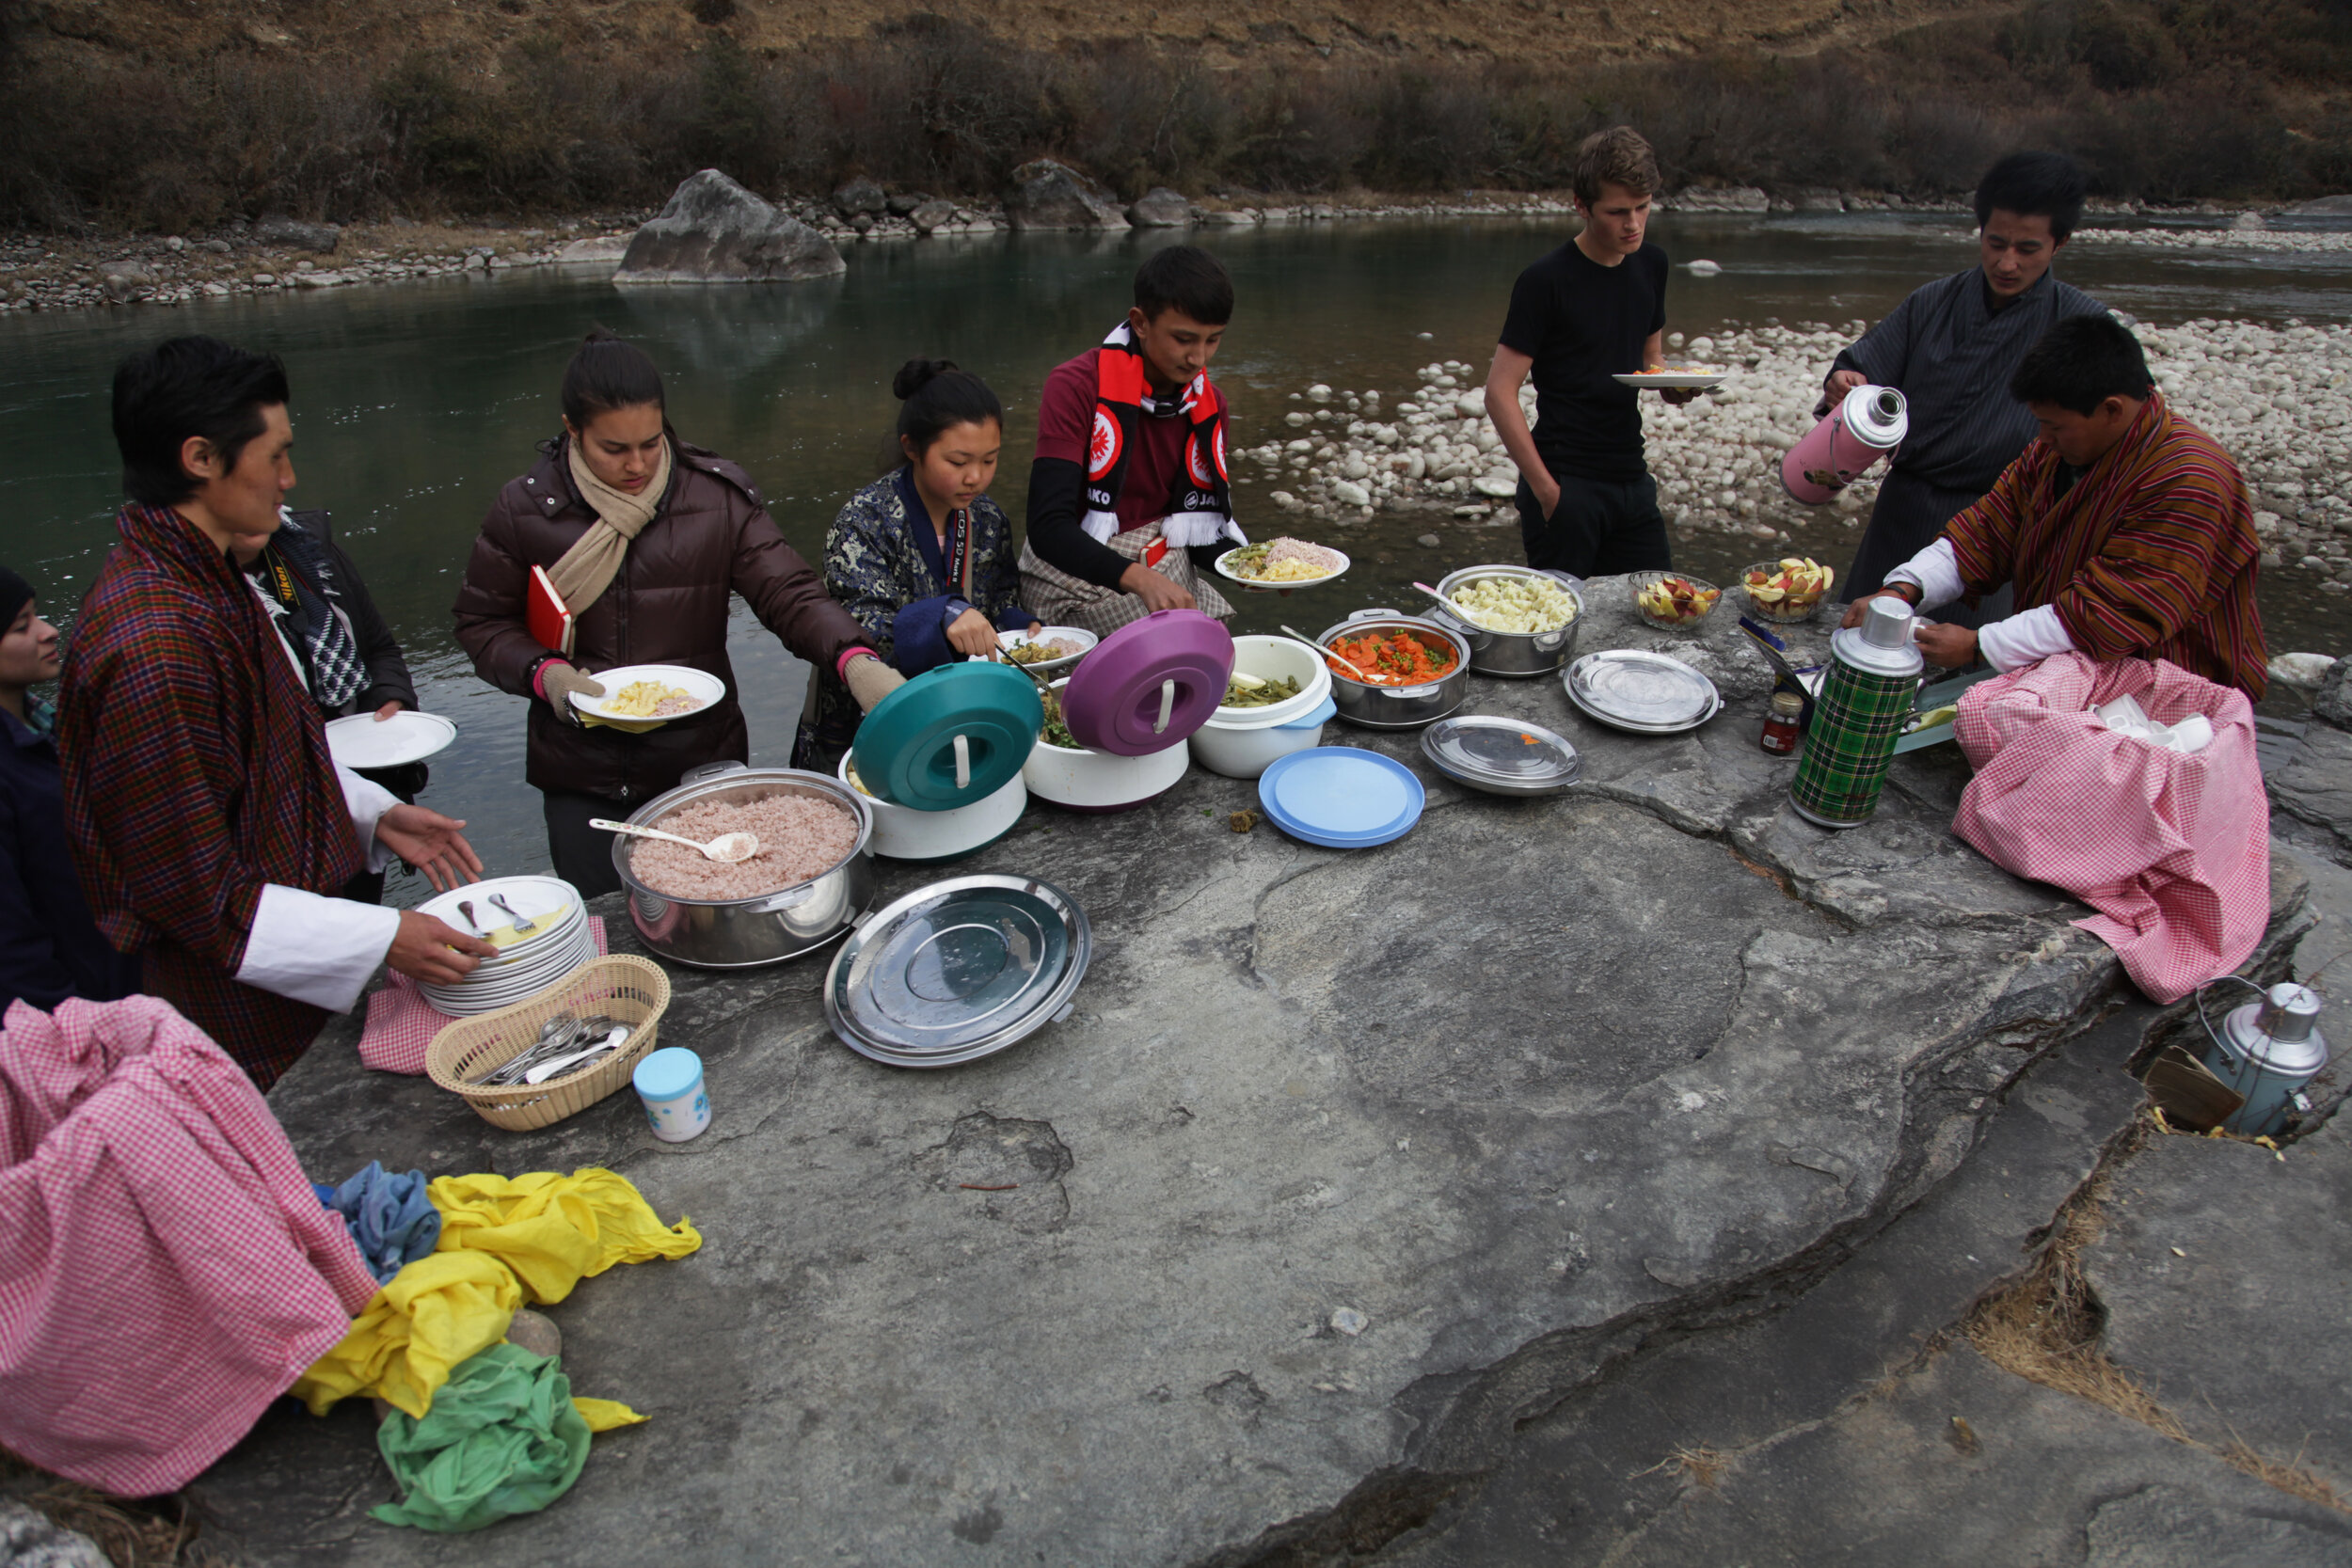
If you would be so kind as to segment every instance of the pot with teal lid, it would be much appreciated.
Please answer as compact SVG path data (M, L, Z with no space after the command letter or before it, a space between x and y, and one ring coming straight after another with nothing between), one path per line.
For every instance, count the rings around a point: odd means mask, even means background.
M861 790L877 800L923 812L947 812L983 802L1019 776L1044 720L1040 698L1032 679L1013 668L993 662L944 664L913 678L877 705L862 721L851 752Z

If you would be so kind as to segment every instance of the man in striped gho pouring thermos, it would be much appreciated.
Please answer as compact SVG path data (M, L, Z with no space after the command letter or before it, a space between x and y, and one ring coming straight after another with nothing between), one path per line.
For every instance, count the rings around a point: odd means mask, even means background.
M2261 550L2241 471L2216 439L2171 411L2153 382L2139 341L2121 322L2105 314L2068 318L2054 325L2020 362L2009 390L2033 413L2040 434L1982 499L1952 518L1933 544L1887 574L1885 590L1922 610L2013 584L2017 612L1976 629L1947 624L1921 627L1917 645L1930 663L1959 669L1981 658L2005 673L2071 650L2098 660L2161 659L2261 700L2268 660L2255 594ZM1860 625L1867 597L1850 607L1844 625Z

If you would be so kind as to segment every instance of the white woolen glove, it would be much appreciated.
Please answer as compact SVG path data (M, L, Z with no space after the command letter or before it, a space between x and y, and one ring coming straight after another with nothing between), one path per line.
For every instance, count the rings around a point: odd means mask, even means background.
M905 677L871 655L862 655L850 660L843 672L844 680L862 713L870 712L882 700L905 684Z
M593 677L567 663L550 662L539 673L538 684L556 714L565 721L577 726L582 722L582 715L569 699L574 691L592 699L607 695L606 688Z

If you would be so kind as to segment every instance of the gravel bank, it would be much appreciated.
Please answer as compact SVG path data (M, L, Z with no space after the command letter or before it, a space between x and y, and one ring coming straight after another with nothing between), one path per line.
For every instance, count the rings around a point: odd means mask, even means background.
M2312 572L2322 592L2352 592L2352 327L2196 321L2167 328L2138 327L2160 385L2181 411L2222 440L2246 471L2266 550L2264 563ZM1279 436L1247 450L1283 512L1329 521L1343 531L1368 521L1376 511L1423 512L1468 520L1508 517L1518 477L1483 407L1483 369L1456 360L1422 366L1417 386L1401 393L1311 385L1295 392ZM1727 384L1679 410L1645 396L1649 460L1669 522L1778 544L1808 511L1788 497L1777 473L1782 455L1809 429L1831 358L1867 325L1867 323L1740 325L1708 338L1668 337L1677 359L1728 367ZM1877 486L1866 478L1832 504L1850 529L1864 521ZM1533 388L1522 388L1521 403L1533 422Z

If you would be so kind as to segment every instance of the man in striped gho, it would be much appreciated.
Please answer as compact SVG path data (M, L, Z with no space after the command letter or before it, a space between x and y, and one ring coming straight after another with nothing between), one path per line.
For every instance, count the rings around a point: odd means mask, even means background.
M2013 584L2017 612L1976 630L1945 624L1922 627L1917 643L1931 663L1959 669L1980 657L2004 673L2070 650L2099 659L2163 659L2260 701L2266 683L2267 657L2255 593L2261 549L2241 472L2216 439L2173 413L2154 387L2137 338L2111 315L2061 319L2027 353L2010 380L2010 394L2031 410L2041 433L1982 499L1955 516L1930 546L1887 575L1885 590L1922 610ZM1858 626L1867 598L1851 606L1844 625Z

